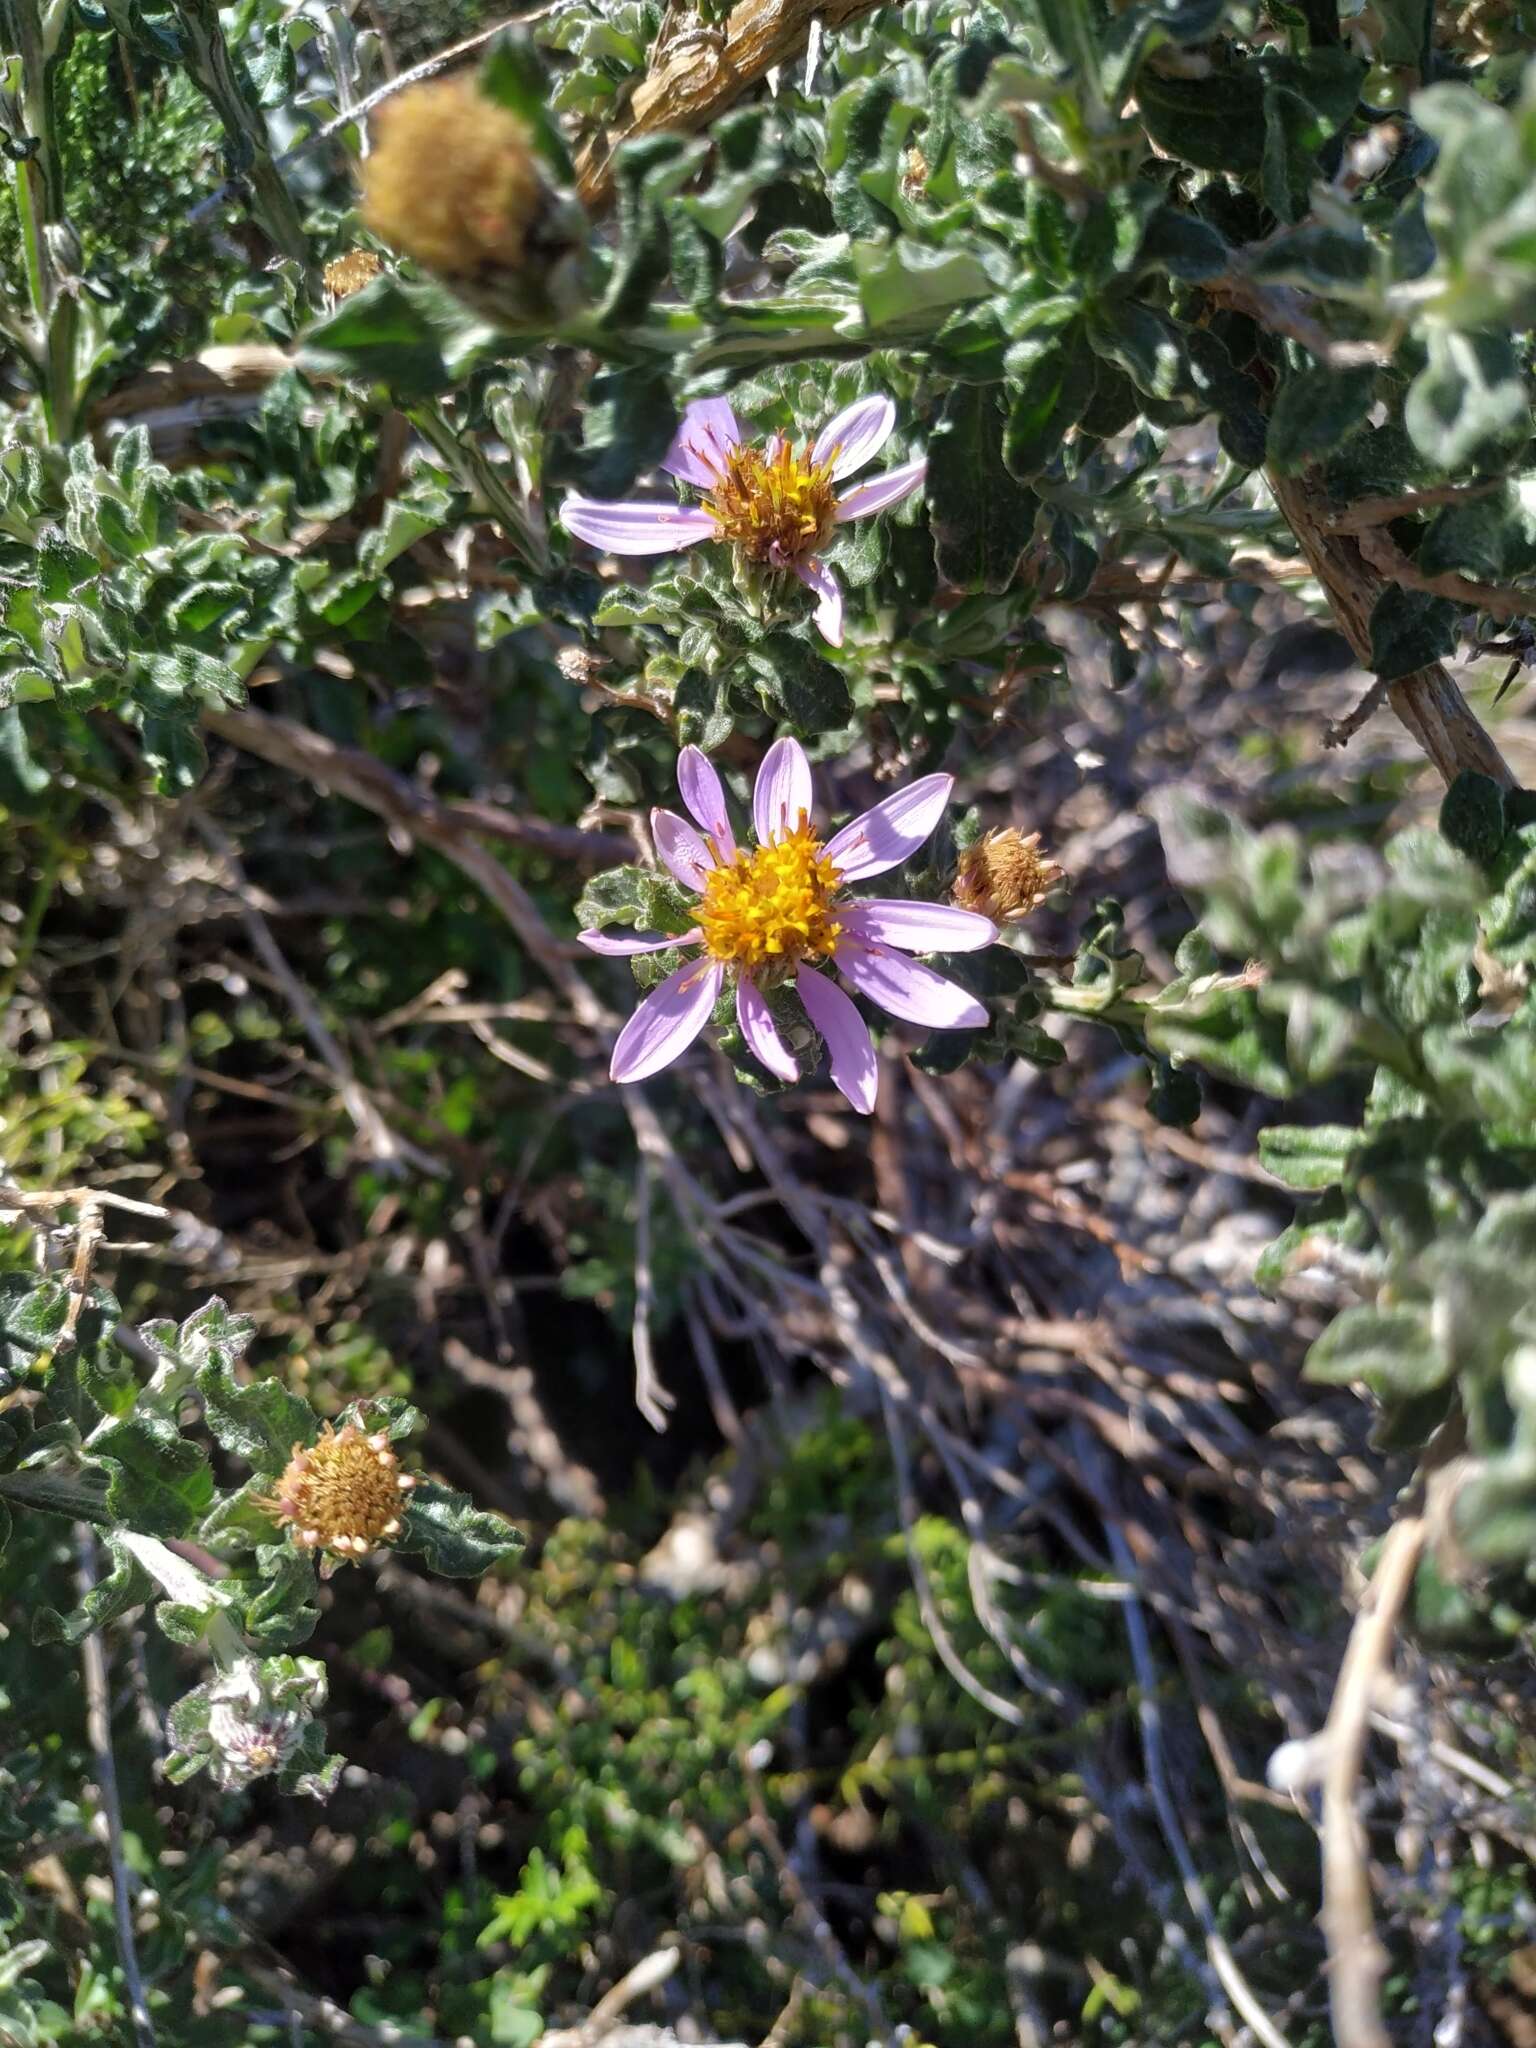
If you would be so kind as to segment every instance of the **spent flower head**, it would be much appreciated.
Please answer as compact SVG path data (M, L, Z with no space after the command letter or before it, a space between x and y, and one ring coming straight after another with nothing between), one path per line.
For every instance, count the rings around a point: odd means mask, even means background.
M1023 835L1014 827L991 830L960 855L951 892L952 902L1003 923L1021 919L1040 906L1066 872L1041 851L1039 832Z
M324 1553L324 1570L362 1558L375 1549L392 1544L401 1533L407 1498L417 1481L402 1471L385 1430L369 1432L350 1420L339 1431L326 1422L313 1445L294 1444L291 1458L263 1505L277 1518L298 1548Z
M832 1082L864 1114L874 1107L878 1067L869 1031L852 1000L824 970L831 967L892 1016L932 1028L981 1028L989 1015L978 999L909 954L975 950L996 940L996 925L971 909L928 901L854 897L847 885L895 868L923 846L944 813L954 780L946 774L927 775L882 801L823 842L814 825L810 762L797 741L781 738L763 758L753 795L754 844L737 845L718 773L698 747L685 747L678 763L678 786L694 824L666 809L655 810L651 822L657 854L676 880L698 899L695 925L679 935L582 932L581 941L597 953L631 956L677 948L700 954L670 974L644 998L614 1044L610 1075L618 1082L645 1080L679 1057L702 1031L724 989L733 984L738 1025L756 1060L786 1083L799 1079L799 1067L779 1028L769 997L790 986L827 1049Z
M730 544L742 582L788 573L806 585L817 598L816 625L830 644L842 644L844 595L835 575L820 556L840 524L892 507L921 486L927 470L925 456L903 463L842 494L836 485L875 458L895 427L895 405L879 394L857 401L838 414L799 453L788 439L774 434L764 445L747 439L727 399L715 398L690 403L660 467L701 494L697 507L646 500L600 501L570 493L561 505L560 520L575 536L620 555L637 556L679 551L706 539Z
M435 273L487 314L520 325L551 320L574 305L587 225L579 210L550 186L524 123L479 89L475 77L462 74L418 83L387 102L375 118L375 146L360 167L365 221L380 238Z

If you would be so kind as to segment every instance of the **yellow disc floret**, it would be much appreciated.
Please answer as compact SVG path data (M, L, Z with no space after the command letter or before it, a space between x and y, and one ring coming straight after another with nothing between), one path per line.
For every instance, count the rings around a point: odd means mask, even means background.
M350 1421L339 1432L326 1423L314 1445L296 1444L272 1496L262 1503L285 1526L299 1548L322 1551L340 1561L353 1561L400 1536L407 1496L417 1482L402 1471L385 1431L369 1433Z
M798 828L769 845L738 853L733 861L709 872L697 915L706 953L756 979L776 979L802 962L829 958L843 927L836 918L834 900L841 885L837 870L803 820Z
M742 443L727 452L717 480L703 499L703 507L716 522L720 538L734 544L752 561L782 568L812 553L830 538L835 522L836 499L832 477L832 459L817 465L808 452L798 456L787 440L779 439L765 450Z

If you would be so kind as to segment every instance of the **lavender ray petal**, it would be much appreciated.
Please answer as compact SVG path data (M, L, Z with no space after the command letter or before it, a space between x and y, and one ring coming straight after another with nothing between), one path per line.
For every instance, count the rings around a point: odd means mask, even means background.
M728 862L735 857L736 847L721 779L706 755L697 746L689 745L679 755L677 775L679 791L690 814L711 842L720 862Z
M724 470L727 457L742 439L741 427L728 400L720 397L696 400L687 406L673 440L659 466L682 480L705 490L713 488Z
M880 474L842 497L835 508L835 519L841 523L876 513L898 503L921 485L926 477L927 460L924 456Z
M708 874L716 864L713 854L690 824L673 812L658 808L651 812L652 837L659 857L675 879L693 891L702 891Z
M799 1080L799 1070L774 1021L768 1004L754 983L743 974L737 984L737 1018L748 1045L753 1054L768 1071L786 1083Z
M754 829L760 845L766 845L797 829L803 818L809 818L814 802L810 764L800 743L792 738L781 738L770 747L759 768L753 794Z
M813 445L812 460L817 466L830 462L833 479L839 479L852 473L874 458L894 430L896 407L888 396L876 395L855 401L824 426Z
M923 845L943 816L953 785L953 776L938 774L923 777L879 803L844 826L823 849L845 880L856 880L884 872L902 863Z
M914 900L866 899L842 907L838 914L845 929L859 937L916 953L973 951L987 947L999 938L996 925L981 914L952 905Z
M606 956L629 956L663 951L673 947L687 947L699 944L702 939L702 931L696 927L682 934L638 934L622 932L609 933L597 930L585 930L578 934L579 942L594 952Z
M646 996L620 1032L613 1049L609 1075L615 1082L627 1083L647 1079L679 1057L704 1029L718 996L724 971L719 961L690 962L676 970Z
M978 1028L988 1023L988 1011L975 997L934 970L887 947L844 934L833 957L838 967L854 986L892 1016L935 1029Z
M596 501L571 494L565 498L559 513L560 521L570 533L590 544L624 556L639 556L678 551L715 535L715 523L704 510L646 501Z
M815 617L818 629L831 646L842 646L844 600L841 586L831 569L818 560L795 563L792 573L816 594L818 601Z
M878 1078L878 1064L869 1031L852 1000L830 980L810 967L800 966L796 976L796 989L811 1021L826 1045L832 1082L858 1113L870 1114L875 1106Z

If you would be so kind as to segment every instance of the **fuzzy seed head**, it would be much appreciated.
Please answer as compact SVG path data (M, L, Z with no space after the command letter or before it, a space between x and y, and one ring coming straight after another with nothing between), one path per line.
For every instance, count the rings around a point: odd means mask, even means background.
M524 125L513 115L480 92L473 77L460 75L422 82L389 101L378 113L374 148L361 167L365 220L379 237L446 278L472 280L497 271L515 271L524 264L529 234L545 205L546 192Z
M990 832L960 855L951 895L956 905L999 921L1019 920L1038 907L1064 875L1064 870L1041 852L1039 832L1024 836L1013 827Z
M327 1422L312 1446L297 1444L272 1496L262 1504L283 1524L298 1547L322 1552L340 1562L355 1561L394 1541L401 1532L406 1498L417 1482L403 1471L384 1431L368 1433L350 1421L338 1432Z

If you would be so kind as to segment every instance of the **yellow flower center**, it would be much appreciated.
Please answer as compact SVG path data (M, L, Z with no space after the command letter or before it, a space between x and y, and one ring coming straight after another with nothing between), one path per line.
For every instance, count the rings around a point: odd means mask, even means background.
M323 1551L342 1561L364 1556L377 1546L390 1543L400 1534L407 1496L417 1482L402 1472L385 1432L366 1433L350 1421L337 1433L328 1422L313 1446L296 1445L272 1497L261 1503L286 1527L300 1548Z
M819 960L831 955L842 928L834 913L834 899L840 887L839 875L803 817L799 827L774 843L738 853L732 863L714 868L707 877L698 916L707 954L755 978L779 979L804 960Z
M780 440L766 451L743 443L730 450L703 507L716 522L720 538L740 548L753 561L782 568L812 553L830 538L835 522L836 500L831 473L836 451L822 464L813 463L809 450L799 456L787 440Z

